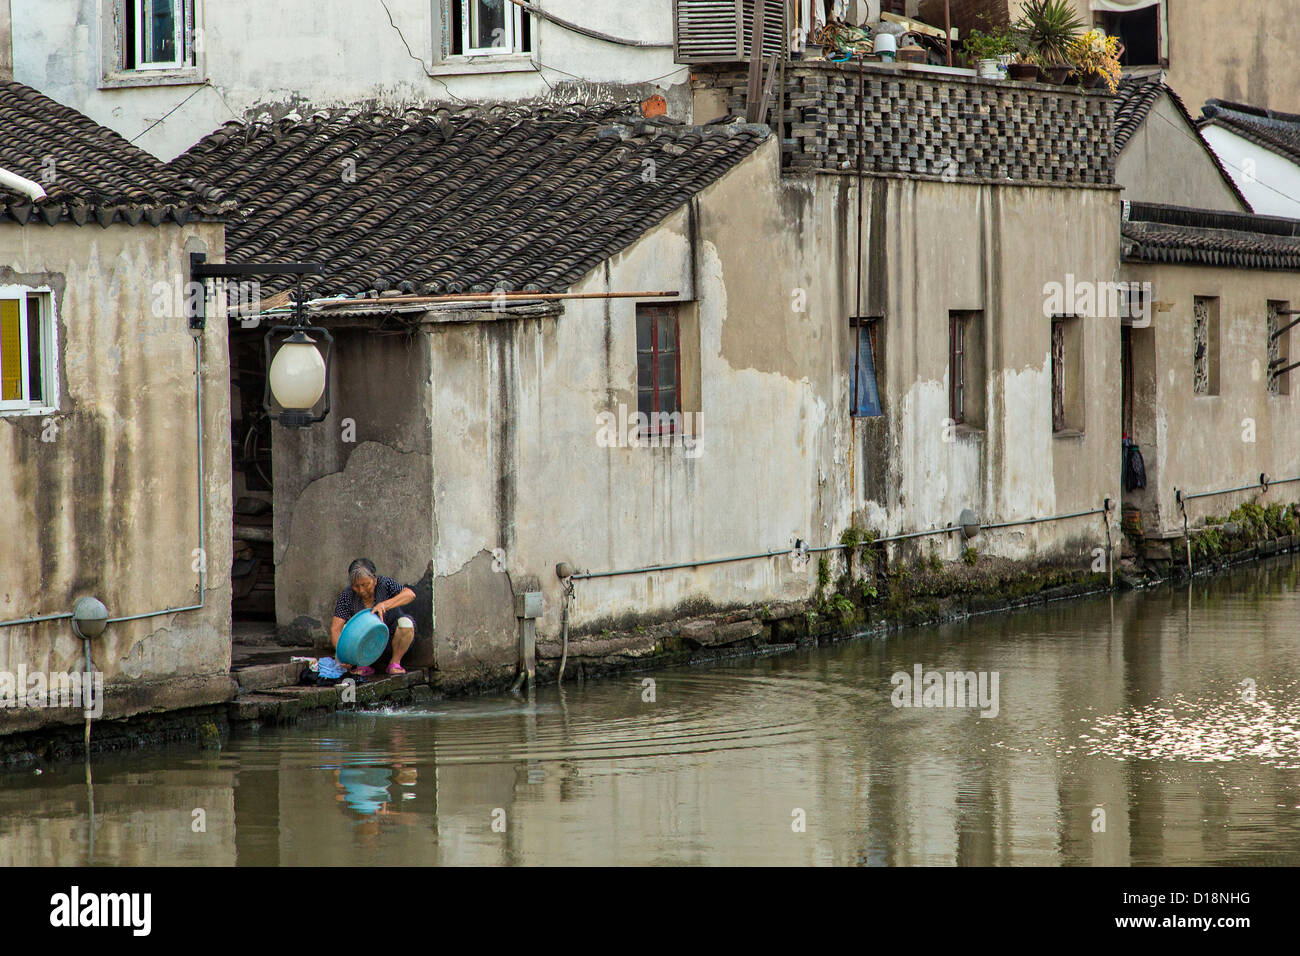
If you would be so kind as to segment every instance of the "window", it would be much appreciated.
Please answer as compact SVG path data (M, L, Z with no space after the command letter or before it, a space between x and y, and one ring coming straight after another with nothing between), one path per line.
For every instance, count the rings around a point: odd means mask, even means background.
M1080 434L1084 431L1084 388L1082 334L1082 319L1074 316L1057 316L1052 319L1050 355L1052 394L1052 420L1054 433L1067 435Z
M1195 395L1219 395L1219 299L1199 296L1194 299L1193 357L1194 361L1193 385Z
M451 55L477 56L525 53L531 51L531 19L521 8L507 0L446 0L444 22L449 25L445 52Z
M637 327L637 374L638 412L645 414L650 423L649 432L655 434L674 430L673 421L681 421L680 362L678 311L676 305L638 304L636 313ZM673 413L677 413L676 419L668 419Z
M877 358L879 354L879 319L866 317L854 321L855 343L854 366L851 377L851 413L853 417L880 417L882 413L877 374Z
M964 340L966 328L966 322L960 313L950 313L949 387L950 416L955 423L961 424L965 422L964 369Z
M53 357L53 313L49 290L0 285L0 413L35 413L57 409Z
M1289 395L1289 356L1290 324L1293 320L1288 302L1284 301L1269 300L1267 306L1267 353L1269 370L1267 389L1269 395Z
M122 48L122 64L126 70L171 70L184 69L194 65L193 35L193 0L126 0L126 14L122 22L124 32Z
M1096 25L1101 27L1109 34L1119 37L1124 49L1121 59L1122 66L1162 65L1168 63L1167 16L1165 0L1092 0Z
M984 403L983 315L980 311L954 311L949 313L949 414L953 423L979 429L985 426Z

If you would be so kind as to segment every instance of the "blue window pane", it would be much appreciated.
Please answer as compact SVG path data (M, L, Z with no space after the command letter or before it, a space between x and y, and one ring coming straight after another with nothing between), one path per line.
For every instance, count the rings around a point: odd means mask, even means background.
M868 330L860 328L856 330L857 340L856 378L853 383L852 394L852 415L856 417L877 417L882 415L878 391L870 334Z

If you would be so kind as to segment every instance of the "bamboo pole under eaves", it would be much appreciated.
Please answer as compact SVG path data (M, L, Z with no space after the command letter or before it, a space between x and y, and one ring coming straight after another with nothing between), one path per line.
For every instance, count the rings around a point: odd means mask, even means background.
M581 293L531 293L527 292L450 294L434 296L394 296L371 298L352 298L348 299L328 298L310 300L306 305L372 305L395 304L411 305L464 302L499 302L550 301L576 299L652 298L673 298L681 296L679 291L631 291L627 292Z

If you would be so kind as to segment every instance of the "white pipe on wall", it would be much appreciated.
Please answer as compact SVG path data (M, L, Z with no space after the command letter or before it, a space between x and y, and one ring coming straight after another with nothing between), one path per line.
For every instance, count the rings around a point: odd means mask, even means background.
M47 195L42 186L34 181L4 169L0 167L0 187L24 194L34 201L40 201L46 199Z

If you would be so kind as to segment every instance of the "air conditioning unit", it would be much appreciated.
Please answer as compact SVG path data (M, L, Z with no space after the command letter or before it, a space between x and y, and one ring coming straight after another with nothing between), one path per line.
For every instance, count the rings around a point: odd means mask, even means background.
M687 63L747 62L750 54L755 0L674 0L674 53L676 62ZM785 0L760 0L765 3L762 52L764 58L782 50L785 31Z

